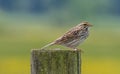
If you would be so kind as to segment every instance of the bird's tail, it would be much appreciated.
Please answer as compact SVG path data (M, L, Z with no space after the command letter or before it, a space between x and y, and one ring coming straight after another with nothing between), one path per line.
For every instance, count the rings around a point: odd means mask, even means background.
M50 43L46 45L41 48L42 50L46 48L55 44L55 42L51 42L53 43Z

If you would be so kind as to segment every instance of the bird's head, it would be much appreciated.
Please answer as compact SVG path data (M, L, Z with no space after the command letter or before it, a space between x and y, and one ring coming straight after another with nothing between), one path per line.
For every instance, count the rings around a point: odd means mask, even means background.
M89 23L87 22L83 22L77 25L77 27L81 29L81 28L85 30L89 30L87 29L93 26Z
M86 27L91 27L93 26L89 23L87 22L84 22L80 23L81 26Z

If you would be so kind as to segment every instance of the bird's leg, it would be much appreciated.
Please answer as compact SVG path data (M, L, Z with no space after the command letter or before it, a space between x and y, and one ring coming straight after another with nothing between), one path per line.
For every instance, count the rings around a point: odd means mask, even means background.
M83 53L84 51L81 49L70 47L71 48L75 51L79 51Z
M74 50L75 51L79 50L78 49L73 47L68 47Z

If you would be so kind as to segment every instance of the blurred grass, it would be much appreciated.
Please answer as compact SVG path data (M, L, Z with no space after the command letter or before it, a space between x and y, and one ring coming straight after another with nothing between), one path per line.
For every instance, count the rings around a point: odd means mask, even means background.
M20 27L16 27L9 29L8 29L2 34L1 32L0 39L0 74L30 74L30 53L31 49L35 48L39 48L49 43L60 36L66 31L69 29L67 28L62 28L64 27L59 28L55 27L51 27L33 26L28 26L30 27L25 27L21 29ZM120 30L117 28L97 28L93 27L91 30L91 32L89 38L78 48L82 48L84 51L83 55L82 56L83 60L82 61L82 73L85 74L118 74L120 73L119 68L120 70L120 53L119 55L120 49L119 51L120 45L119 47L120 41Z
M40 48L54 40L60 36L66 31L73 26L81 21L87 20L87 21L91 22L94 26L91 30L91 32L89 38L80 46L78 47L84 50L84 52L82 55L82 74L120 74L120 53L119 55L120 49L120 31L119 18L120 20L119 13L119 1L117 0L100 0L98 1L92 0L88 2L87 0L69 0L64 2L64 0L58 1L57 5L59 7L56 7L56 2L52 4L51 5L52 1L57 1L57 0L42 1L45 2L41 5L42 4L39 5L46 8L47 6L48 10L42 13L36 14L31 14L29 11L29 7L33 7L34 5L33 4L29 4L32 0L31 1L27 0L16 1L12 0L1 0L0 17L0 74L30 74L30 53L31 49L38 48ZM10 11L5 11L8 4L8 7L10 2L10 5L13 4L13 11L15 7L15 11L9 12ZM61 2L63 2L63 5L61 5ZM10 7L7 8L11 8L11 5ZM38 0L33 0L36 1Z

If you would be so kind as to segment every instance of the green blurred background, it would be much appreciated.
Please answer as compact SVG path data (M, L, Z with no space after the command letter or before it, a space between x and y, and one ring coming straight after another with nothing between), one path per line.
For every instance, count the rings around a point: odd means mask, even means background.
M63 34L70 28L83 21L87 21L94 25L91 29L90 35L88 39L80 46L78 47L84 49L84 53L82 55L82 74L120 74L120 43L120 23L119 25L120 19L120 0L0 0L0 74L30 74L30 57L31 49L36 48L40 48L54 40Z

